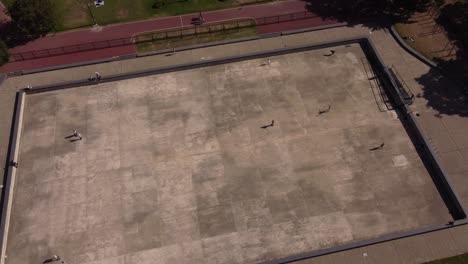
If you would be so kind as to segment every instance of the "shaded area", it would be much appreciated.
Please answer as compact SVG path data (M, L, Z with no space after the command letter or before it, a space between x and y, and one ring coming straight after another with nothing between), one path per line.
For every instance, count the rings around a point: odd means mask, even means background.
M466 85L465 85L468 78L467 73L467 56L460 51L456 53L456 58L451 60L433 59L439 65L443 72L433 68L428 72L415 80L423 86L423 94L418 94L417 97L424 97L427 101L428 106L438 112L438 115L457 115L465 117L468 117L467 92Z
M434 109L440 114L451 115L468 116L468 107L467 102L468 90L466 86L468 79L468 57L466 51L468 44L468 36L466 32L468 32L468 3L458 3L448 4L440 9L440 14L437 21L447 33L449 39L452 44L453 54L452 59L442 58L433 58L433 61L437 63L440 69L432 69L426 74L416 80L425 87L422 95L418 95L428 99L428 106Z
M449 35L450 38L456 40L460 41L462 45L466 48L468 45L468 3L457 2L449 4L440 9L440 15L436 22L442 25Z
M388 21L399 22L408 21L412 14L426 9L431 0L418 0L412 1L408 0L400 1L368 0L334 0L330 1L312 0L307 0L306 3L307 9L323 18L335 19L341 22L348 22L352 26L356 24L363 24L371 28L382 28Z
M429 262L426 262L426 264L463 264L468 263L468 253L467 253L465 254L464 254L456 256L438 260L433 261Z

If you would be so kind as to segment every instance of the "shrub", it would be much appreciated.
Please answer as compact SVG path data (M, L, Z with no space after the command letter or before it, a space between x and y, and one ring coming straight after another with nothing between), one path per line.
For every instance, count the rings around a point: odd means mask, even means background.
M8 62L9 60L9 56L8 49L6 45L3 41L0 40L0 65L2 65Z

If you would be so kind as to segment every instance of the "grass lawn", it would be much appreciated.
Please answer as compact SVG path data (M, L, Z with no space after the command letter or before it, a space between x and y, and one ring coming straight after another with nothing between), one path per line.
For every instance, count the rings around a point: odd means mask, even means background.
M468 253L465 254L456 256L444 259L433 261L425 263L426 264L464 264L468 263Z
M429 59L433 60L436 54L430 52L433 50L437 50L441 44L440 41L429 38L424 38L420 39L415 37L418 31L418 28L413 26L414 25L409 26L405 24L398 23L394 26L399 35L403 37L410 36L416 39L416 41L412 42L408 40L405 40L406 44L407 44L412 48L420 53Z
M137 44L137 49L139 53L173 48L192 45L212 42L246 37L253 36L257 35L255 27L245 27L234 31L230 31L214 33L209 33L198 35L198 37L192 36L181 38L175 38L163 40L153 41L144 42Z
M8 7L10 5L15 1L13 0L0 0L0 2L1 2L6 6Z
M132 21L152 18L157 17L171 16L197 12L228 8L239 6L241 2L248 4L263 2L268 2L273 0L226 0L222 1L218 0L105 0L105 6L96 8L91 0L52 0L56 3L56 7L59 19L57 31L60 31L93 25L93 20L90 13L90 9L98 24L103 25L114 23ZM0 0L7 6L11 5L15 0ZM157 1L159 4L159 8L154 7ZM89 2L91 5L89 9L86 6Z

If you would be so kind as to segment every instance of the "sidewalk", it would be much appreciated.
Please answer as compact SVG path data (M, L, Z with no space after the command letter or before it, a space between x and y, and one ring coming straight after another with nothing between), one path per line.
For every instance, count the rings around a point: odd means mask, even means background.
M443 103L444 97L437 96L437 92L448 90L457 94L457 87L442 78L440 74L427 66L401 48L386 30L370 31L368 27L356 26L354 27L344 27L252 41L179 52L173 56L158 55L134 59L60 70L9 78L0 86L0 104L5 107L0 115L0 160L5 160L5 152L8 141L15 91L29 84L35 86L86 78L97 70L103 75L129 72L184 63L200 61L280 48L286 46L291 47L365 35L370 36L385 63L396 67L405 81L417 96L411 109L420 114L419 120L425 134L427 134L442 161L442 165L448 169L449 176L454 185L463 205L467 208L468 202L468 134L468 118L460 112L453 112L449 115L438 112L431 105ZM418 263L459 254L468 251L468 225L440 231L342 252L304 261L299 263ZM427 95L431 90L434 94ZM466 106L461 110L466 111Z

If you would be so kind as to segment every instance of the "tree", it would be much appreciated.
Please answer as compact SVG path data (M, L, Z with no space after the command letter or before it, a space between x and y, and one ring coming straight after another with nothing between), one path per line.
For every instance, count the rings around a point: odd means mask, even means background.
M377 20L384 18L384 17L396 20L404 20L409 18L414 12L423 10L431 0L329 0L325 1L321 0L307 0L308 4L307 5L310 11L322 17L329 18L333 18L342 21L353 22L357 22Z
M52 0L17 0L9 7L9 13L18 30L21 32L17 32L32 37L44 36L55 28L56 19L56 15L54 5Z
M0 41L0 66L8 62L9 60L9 56L8 49L5 43L1 40Z

